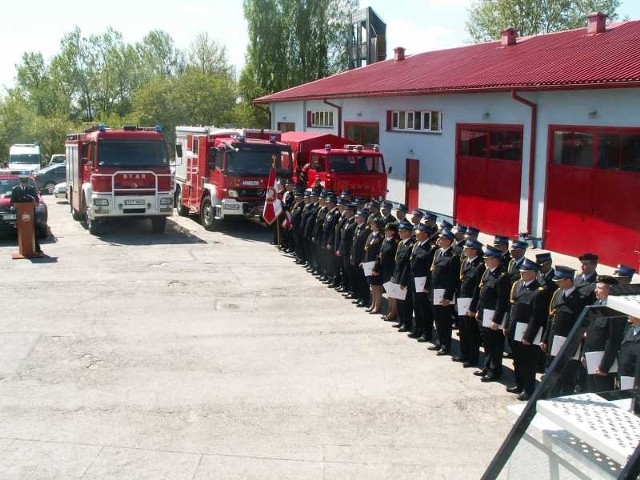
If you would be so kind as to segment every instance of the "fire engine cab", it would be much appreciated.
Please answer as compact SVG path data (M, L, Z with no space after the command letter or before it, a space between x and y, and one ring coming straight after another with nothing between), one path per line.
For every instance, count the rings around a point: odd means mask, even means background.
M292 174L291 150L289 146L279 141L281 135L279 131L271 130L239 129L226 129L206 127L177 126L176 131L176 141L175 204L179 215L184 216L191 214L199 215L202 225L208 230L213 230L218 222L227 217L258 217L262 214L270 169L274 166L278 177L289 178Z
M151 220L154 233L164 231L167 217L173 212L173 182L165 139L160 127L125 126L121 129L111 129L100 125L80 133L70 134L66 137L67 188L71 212L75 220L84 220L90 233L97 234L101 224L107 219L128 217Z
M290 145L294 155L295 180L306 187L320 186L335 192L346 190L350 191L352 195L378 199L385 199L387 191L387 176L383 156L376 145L355 145L347 139L331 134L312 132L284 132L282 136L282 141Z

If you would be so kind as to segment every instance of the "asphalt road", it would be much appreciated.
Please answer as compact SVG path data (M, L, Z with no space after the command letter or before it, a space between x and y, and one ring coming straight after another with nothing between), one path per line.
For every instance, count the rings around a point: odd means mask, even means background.
M189 479L299 479L478 479L511 426L504 407L516 399L499 383L485 384L448 357L439 357L381 320L352 305L269 245L270 234L260 224L248 221L228 222L219 232L207 232L193 219L172 216L164 234L154 234L145 222L119 223L97 238L71 219L67 205L49 197L51 238L41 244L48 257L36 260L11 260L15 238L0 238L0 291L3 298L0 319L0 479Z

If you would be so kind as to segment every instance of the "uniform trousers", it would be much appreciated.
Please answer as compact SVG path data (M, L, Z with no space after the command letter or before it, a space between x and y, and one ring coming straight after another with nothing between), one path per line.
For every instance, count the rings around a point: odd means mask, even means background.
M536 345L526 345L520 342L514 341L510 339L509 342L513 356L514 371L516 386L523 389L529 396L534 393L536 382L535 378L536 368L536 364L539 356L540 348Z
M397 300L398 319L400 324L406 328L411 329L413 325L413 296L411 290L407 290L407 294L404 300ZM408 285L406 288L409 289Z
M490 328L482 327L481 331L483 340L485 357L484 364L484 368L496 378L500 377L502 373L502 363L504 348L504 338L503 331L499 329L495 330L491 330Z
M428 293L424 292L415 292L415 284L411 290L413 309L413 313L415 316L415 321L413 322L412 331L417 334L424 335L426 338L431 339L433 335L433 323L430 312L430 307ZM410 321L409 325L412 325Z
M587 377L587 387L588 391L593 393L609 391L614 389L615 380L615 376L611 374L604 376L589 374Z
M473 316L463 315L459 315L458 319L459 337L461 354L461 358L465 361L471 364L477 364L479 360L479 352L482 341L480 331L477 320Z
M451 320L454 310L453 303L447 306L439 305L433 305L433 317L435 321L436 330L438 334L439 342L442 348L447 352L451 352L452 334L452 325Z

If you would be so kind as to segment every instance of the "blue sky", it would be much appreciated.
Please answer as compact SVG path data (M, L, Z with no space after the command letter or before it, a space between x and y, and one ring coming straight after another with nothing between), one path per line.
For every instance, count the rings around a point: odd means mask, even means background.
M136 42L151 30L158 29L168 32L179 48L187 48L198 33L205 33L227 47L230 62L239 69L243 66L247 40L246 24L242 12L242 0L182 0L173 3L143 0L111 0L102 2L69 0L33 0L29 2L21 1L4 2L2 9L3 22L0 32L0 85L10 86L14 83L15 67L25 51L41 52L47 59L58 52L60 40L77 25L85 35L104 32L109 26L122 33L127 42ZM361 7L371 6L387 25L388 58L393 55L392 48L403 45L409 54L462 45L469 40L464 27L470 0L360 0ZM618 14L640 20L640 0L623 0Z

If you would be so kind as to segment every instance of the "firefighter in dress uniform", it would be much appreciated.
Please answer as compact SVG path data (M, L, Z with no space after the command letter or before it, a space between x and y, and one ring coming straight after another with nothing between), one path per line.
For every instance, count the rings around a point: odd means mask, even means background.
M10 202L12 206L18 203L34 203L34 217L35 215L35 208L38 204L39 200L39 196L34 187L29 184L29 175L25 174L21 174L18 176L19 180L19 184L12 188ZM36 221L33 217L32 222L34 230L34 234L35 248L34 253L38 254L42 253L36 229Z
M482 335L485 355L485 362L483 368L473 373L481 377L481 382L490 382L499 380L502 374L502 364L504 348L504 336L501 328L505 315L508 311L509 305L510 282L506 272L506 268L503 262L503 252L493 246L487 246L484 256L486 269L483 275L478 289L472 301L470 309L478 320Z
M640 358L640 318L630 316L624 334L618 357L619 369L619 377L629 377L634 377L639 368ZM622 383L622 378L620 378L620 382Z
M462 303L469 302L469 306L463 311L458 310L458 326L461 356L452 358L453 361L461 362L465 368L477 366L479 359L479 351L481 344L481 333L475 315L470 310L470 303L478 289L486 267L483 258L483 246L479 241L472 239L467 239L462 253L466 256L462 261L460 269L460 278L458 295Z
M351 253L353 242L353 233L356 227L355 216L357 205L354 203L347 204L343 213L345 220L340 235L340 243L336 255L340 257L342 264L342 270L344 289L343 295L350 300L355 298L354 284L350 264Z
M408 313L408 317L413 317L414 321L410 323L411 327L411 331L408 336L415 339L423 339L420 341L431 341L433 337L433 320L429 298L429 288L430 268L433 260L434 250L428 239L432 233L432 229L426 225L420 224L415 231L416 233L416 240L413 245L409 261L410 271L410 279L407 285L408 291L407 295L412 295L413 313ZM416 286L416 279L423 279L424 283L419 290Z
M403 300L397 299L397 314L398 322L392 326L397 328L402 332L410 331L412 327L413 304L413 300L409 290L409 282L411 281L410 262L410 258L415 240L412 234L414 226L408 222L400 222L398 226L399 236L400 240L398 246L395 258L395 268L391 281L399 285L402 289L407 290L407 294Z
M384 231L384 237L372 276L379 276L381 285L383 285L391 280L395 267L395 257L399 240L398 239L398 223L386 223ZM395 320L397 316L397 304L395 298L388 298L388 306L387 313L383 316L383 320L388 321Z
M371 232L366 240L365 249L365 255L363 263L377 262L384 238L384 230L385 222L383 218L379 217L369 220L369 224ZM365 277L371 289L371 305L365 310L369 313L374 314L380 313L382 309L382 278L378 275L373 275L373 271L372 274Z
M546 322L548 312L546 303L541 295L540 284L537 279L539 268L538 263L525 258L520 263L520 280L514 282L511 289L510 298L511 307L504 331L512 349L515 380L515 385L507 388L508 393L518 394L518 400L524 401L528 400L535 390L536 379L535 381L536 366L539 356L539 346L535 344L536 337L540 334Z
M549 309L549 315L540 347L550 357L546 364L550 365L554 356L550 353L555 351L554 342L564 342L585 306L592 304L595 298L593 292L590 293L575 287L574 283L575 269L558 265L555 270L554 280L558 287L551 300ZM578 376L581 365L579 360L571 358L562 372L559 380L550 396L560 396L573 394L578 381Z
M581 360L584 367L588 370L587 359L587 354L601 353L601 358L594 373L587 373L587 391L595 393L614 390L616 374L610 371L620 348L626 324L626 318L619 316L598 316L590 321L585 334L583 353ZM596 279L595 297L596 297L595 305L606 305L611 286L619 284L617 279L612 276L599 275Z
M369 286L366 280L362 266L365 256L365 248L367 239L371 231L367 222L368 210L362 209L357 212L355 219L356 225L353 231L353 241L351 250L350 261L351 276L353 284L353 289L356 297L352 302L358 307L368 307L370 299L369 290Z
M454 297L459 285L460 259L452 247L455 238L449 229L444 229L440 232L437 243L440 248L435 251L430 271L430 297L433 315L440 345L437 355L446 355L451 352L452 334L452 318L454 314ZM442 292L441 300L434 299L436 292Z

